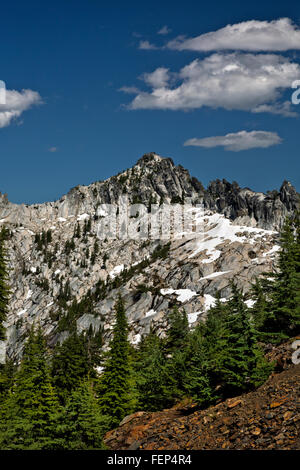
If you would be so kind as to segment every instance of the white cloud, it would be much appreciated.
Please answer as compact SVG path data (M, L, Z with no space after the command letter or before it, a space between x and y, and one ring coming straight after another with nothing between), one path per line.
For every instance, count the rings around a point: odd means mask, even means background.
M194 146L206 148L211 148L221 146L226 150L238 152L238 151L256 148L265 148L280 144L282 140L277 133L264 131L253 131L249 132L245 131L241 131L236 133L230 133L224 136L217 136L202 138L194 138L187 140L184 144L184 146Z
M172 30L166 25L162 27L157 33L157 34L161 35L165 35L169 34Z
M49 152L54 153L58 151L58 148L54 146L55 147L50 147L48 150Z
M143 40L141 41L140 41L139 45L139 49L146 50L153 50L157 49L157 46L156 46L152 44L147 40Z
M132 87L132 86L130 87L124 86L122 87L118 90L128 94L136 94L140 93L140 90L136 87Z
M226 26L216 31L203 34L193 38L179 37L169 42L166 47L171 49L182 50L204 51L225 50L267 51L275 51L296 50L300 49L300 28L296 25L288 18L281 18L281 19L270 21L262 21L252 20Z
M42 100L38 92L27 89L20 92L13 90L6 90L6 104L0 104L0 128L6 127L11 124L11 122L21 116L23 112L35 105L41 104Z
M300 66L287 58L276 54L248 54L236 52L237 53L215 53L201 60L196 59L175 74L162 67L157 69L151 74L144 74L144 81L153 89L149 91L132 91L136 95L128 107L133 110L140 109L189 110L200 108L204 106L212 108L223 108L227 110L242 110L256 112L270 112L287 116L294 115L288 103L282 101L282 94L285 89L290 89L292 82L300 77ZM177 80L175 86L168 85L167 80L170 75ZM130 92L128 86L125 91Z
M141 78L145 81L145 83L154 88L158 88L166 86L169 80L169 72L167 68L161 67L157 68L154 72L150 73L144 73Z
M258 113L265 112L277 115L283 115L287 117L297 117L298 115L292 108L291 102L287 101L286 101L282 103L276 103L268 105L269 104L264 104L256 107L253 111L253 112Z

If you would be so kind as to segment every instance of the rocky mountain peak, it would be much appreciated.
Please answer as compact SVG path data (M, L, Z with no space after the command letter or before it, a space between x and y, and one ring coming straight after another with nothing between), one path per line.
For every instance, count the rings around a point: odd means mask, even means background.
M145 154L138 160L136 165L141 165L139 166L148 165L152 165L156 163L156 162L160 162L164 160L169 160L172 164L174 166L173 160L170 158L163 157L159 155L154 152L150 152Z
M43 225L42 220L49 220L50 225L59 217L74 217L85 212L94 216L100 204L117 204L120 197L126 193L131 203L142 203L148 206L152 203L183 203L187 201L197 204L203 204L205 208L222 214L234 221L247 225L260 227L265 229L276 230L280 229L287 215L291 214L299 208L299 195L290 182L284 181L279 191L270 191L266 194L253 191L248 188L241 188L237 182L230 183L225 179L212 181L206 189L196 177L192 177L188 170L179 165L175 165L172 159L162 157L154 152L150 152L143 155L134 166L104 181L98 181L87 186L76 186L57 201L48 203L31 205L13 204L8 201L6 194L0 196L0 219L10 223L22 224L29 227L33 230Z
M280 189L280 199L282 203L286 206L288 210L294 210L299 204L299 195L294 187L290 182L285 180L282 185Z

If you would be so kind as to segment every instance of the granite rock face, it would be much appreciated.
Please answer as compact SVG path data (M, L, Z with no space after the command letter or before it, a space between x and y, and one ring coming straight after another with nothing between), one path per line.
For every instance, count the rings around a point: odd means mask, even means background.
M225 180L216 180L210 184L204 196L204 203L206 207L221 213L232 220L236 220L243 223L261 227L267 229L280 229L287 215L295 212L299 207L299 195L294 188L289 182L285 181L282 185L279 192L275 190L270 192L266 195L262 193L256 193L247 188L241 189L237 183L230 183Z
M9 203L6 195L0 195L0 223L9 229L11 235L7 243L12 291L7 327L6 353L17 359L21 356L25 338L32 324L40 322L51 347L58 341L63 341L69 334L64 321L68 308L74 300L80 301L105 286L101 296L94 296L93 305L87 308L76 320L78 331L102 328L106 344L111 334L116 296L119 291L125 300L130 329L130 340L136 345L143 334L148 332L152 323L162 335L166 321L166 314L175 303L187 312L191 326L205 318L206 312L213 303L216 290L220 291L224 302L230 293L229 280L236 277L240 286L247 292L252 281L259 273L273 269L278 249L278 232L286 216L294 213L299 206L298 194L290 183L284 182L280 190L265 194L241 188L235 183L217 180L211 183L207 189L183 167L174 165L173 160L151 153L143 156L134 167L104 181L96 182L88 186L77 186L56 202L28 206ZM133 204L143 203L148 209L153 204L173 203L179 206L188 202L194 206L193 212L202 231L192 238L184 233L177 237L173 226L170 240L148 239L115 239L109 236L99 239L99 223L105 219L107 204L118 204L120 197L126 197ZM68 296L65 306L58 300L67 288ZM4 345L1 345L2 357Z

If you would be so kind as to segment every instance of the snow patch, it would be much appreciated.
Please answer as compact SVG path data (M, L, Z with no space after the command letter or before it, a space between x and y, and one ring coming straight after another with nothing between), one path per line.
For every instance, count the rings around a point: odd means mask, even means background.
M199 280L199 281L208 279L212 279L214 278L228 273L232 271L230 270L228 271L221 272L216 272L206 276L200 279Z
M184 302L188 301L197 294L197 293L189 289L179 289L175 290L171 288L167 289L161 289L160 291L162 295L166 295L175 294L177 295L177 300L183 303Z
M111 272L110 270L109 276L112 278L116 277L119 274L124 270L124 264L120 265L119 265L115 267Z
M188 257L192 258L204 251L209 257L201 261L204 263L210 263L218 259L221 254L221 251L216 249L217 246L228 240L230 243L237 242L242 243L246 241L253 245L255 238L262 237L266 235L270 235L276 233L273 231L266 230L245 226L233 225L232 222L221 214L212 214L214 215L203 214L203 210L201 208L196 215L198 228L199 226L203 226L203 232L199 234L200 240L196 241L196 250ZM244 232L255 235L251 238L249 238L244 235L237 236L238 233L246 233Z
M85 213L83 214L82 214L77 217L77 221L80 221L88 219L90 217L89 214Z
M17 313L18 316L20 316L24 314L25 312L26 314L27 309L26 308Z
M141 334L136 334L138 335L135 335L131 342L132 342L133 346L134 345L138 344L141 340Z
M274 254L279 251L281 247L278 245L274 245L272 249L267 252L263 254L263 257L266 257L271 255Z
M194 313L190 313L186 316L188 317L188 321L189 325L193 324L197 319L197 317L203 312L192 312Z
M209 294L204 294L204 308L206 312L208 310L215 305L216 300L217 299Z
M146 311L145 317L147 317L155 315L157 312L154 310L153 309L149 310L147 313Z
M33 291L29 289L26 296L25 300L27 300L31 297L33 292L31 292Z
M108 214L105 210L100 208L97 212L97 215L100 217L106 217Z

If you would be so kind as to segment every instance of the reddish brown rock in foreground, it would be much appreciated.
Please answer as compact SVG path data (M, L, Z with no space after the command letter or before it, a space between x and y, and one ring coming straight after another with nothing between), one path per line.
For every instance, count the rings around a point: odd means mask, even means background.
M291 352L290 343L268 353L271 357L277 361L277 367L281 367L282 371L272 375L267 382L255 391L230 399L204 410L195 411L195 407L190 406L183 408L177 407L160 412L150 413L144 413L138 412L124 420L124 424L109 432L105 437L105 442L108 448L114 450L124 449L129 450L141 449L150 450L169 450L234 449L238 450L245 449L279 449L291 450L300 449L300 365L293 365L290 360Z

